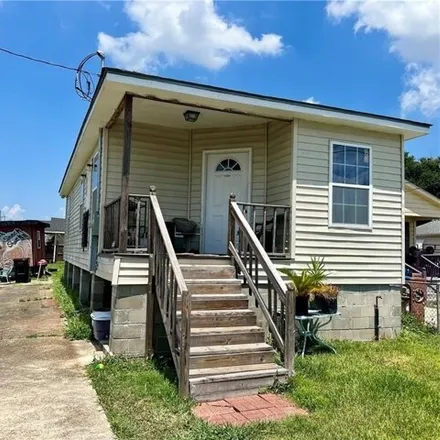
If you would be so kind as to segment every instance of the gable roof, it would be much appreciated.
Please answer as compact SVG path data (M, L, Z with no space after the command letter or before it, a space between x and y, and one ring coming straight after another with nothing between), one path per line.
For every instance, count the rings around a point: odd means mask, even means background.
M62 197L67 196L96 146L99 129L105 127L126 93L136 96L172 100L178 103L193 104L202 108L203 106L220 111L233 111L266 118L290 120L297 118L334 124L345 125L399 135L406 139L410 139L425 135L429 132L430 124L369 113L287 99L261 95L240 91L149 75L112 68L103 68L94 95L82 124L59 190Z
M44 231L47 233L64 233L65 231L65 218L58 218L52 217L50 221L49 227Z
M416 230L416 235L419 236L433 236L440 235L440 220L435 220L430 222L429 222L417 227Z

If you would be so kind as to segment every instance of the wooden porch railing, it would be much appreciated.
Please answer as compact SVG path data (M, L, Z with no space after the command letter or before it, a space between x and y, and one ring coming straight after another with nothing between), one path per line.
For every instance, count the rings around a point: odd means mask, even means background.
M240 204L235 201L235 196L231 195L229 203L229 215L228 244L229 252L235 263L237 270L242 273L266 320L275 342L284 357L284 365L288 372L289 376L293 375L294 367L295 337L295 309L294 292L288 288L270 259L268 254L240 208ZM263 296L259 278L259 265L263 269L267 277L264 287L267 292L267 301Z
M148 231L149 201L150 195L130 194L128 206L128 242L127 247L131 249L140 249L147 250L148 242ZM119 197L104 207L104 250L115 252L119 250L120 214L120 205L121 197Z
M155 187L151 187L149 199L150 204L149 227L149 251L150 255L149 274L150 296L155 295L159 306L177 373L179 378L179 389L181 396L189 395L190 336L191 314L191 297L183 276L157 199ZM146 326L150 325L150 331L147 331L147 355L152 353L152 328L153 322L151 314ZM149 303L147 307L147 312L152 314L153 304ZM178 310L178 301L179 297L181 301L181 310Z
M290 223L291 207L287 205L280 205L252 203L236 202L244 214L258 239L269 256L277 256L284 257L290 254L290 244L289 227Z

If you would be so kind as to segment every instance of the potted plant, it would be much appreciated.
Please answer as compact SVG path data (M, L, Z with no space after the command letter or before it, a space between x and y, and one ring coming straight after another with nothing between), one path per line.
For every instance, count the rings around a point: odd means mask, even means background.
M339 293L339 289L337 286L329 284L324 284L314 287L310 292L314 299L315 306L319 309L322 313L333 314L337 312L337 300Z
M327 272L325 269L324 259L320 258L312 257L310 262L306 268L298 272L289 268L284 268L280 269L280 272L288 276L296 291L296 315L304 316L309 314L308 308L311 291L315 288L321 286L327 277Z

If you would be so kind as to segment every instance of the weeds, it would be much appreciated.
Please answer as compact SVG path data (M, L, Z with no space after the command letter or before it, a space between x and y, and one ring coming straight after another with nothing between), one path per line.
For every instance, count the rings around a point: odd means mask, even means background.
M68 339L75 340L79 340L90 339L91 335L90 321L88 308L84 307L80 304L78 296L76 292L64 285L63 278L63 265L57 264L57 271L53 273L53 295L61 310L66 321L65 326L65 335Z

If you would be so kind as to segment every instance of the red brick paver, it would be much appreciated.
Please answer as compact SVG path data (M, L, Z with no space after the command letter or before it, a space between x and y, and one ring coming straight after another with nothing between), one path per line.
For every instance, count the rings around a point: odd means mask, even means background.
M240 425L252 422L274 420L278 420L295 415L307 415L307 411L297 407L283 397L273 394L260 394L257 395L229 398L222 400L200 404L193 409L194 414L208 422L215 424L223 424Z

